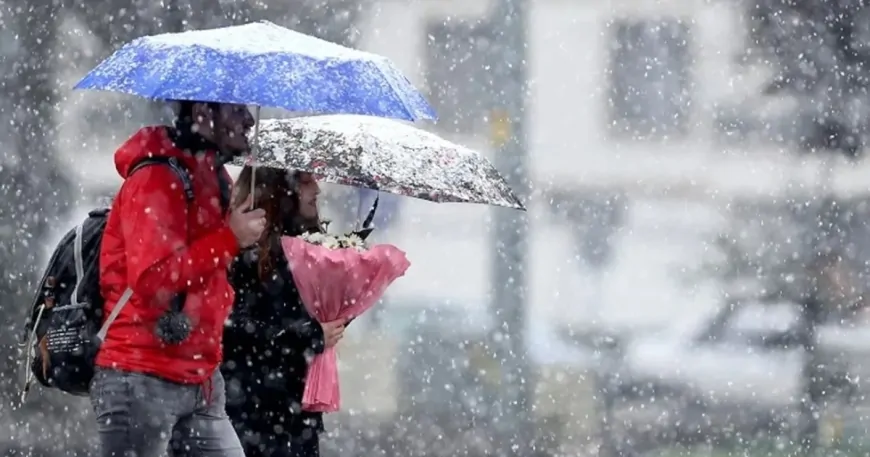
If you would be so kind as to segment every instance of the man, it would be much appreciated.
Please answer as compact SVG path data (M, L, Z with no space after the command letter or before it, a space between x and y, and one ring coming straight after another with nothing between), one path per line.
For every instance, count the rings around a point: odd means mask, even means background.
M219 372L223 327L235 297L227 279L226 268L241 249L257 242L265 224L263 210L249 211L249 204L227 211L230 180L222 164L248 149L247 134L254 122L245 105L182 102L175 127L158 126L142 128L115 152L115 165L124 182L111 208L103 238L100 256L101 293L105 299L105 315L111 312L129 286L133 294L109 329L96 360L97 371L91 386L91 399L97 418L103 457L156 457L164 455L168 447L171 455L222 457L243 457L241 445L226 415L224 382ZM176 340L167 339L159 324L180 301L176 312L188 321L188 332ZM188 171L193 196L186 194L178 172L166 163L135 168L142 160L155 157L173 159Z

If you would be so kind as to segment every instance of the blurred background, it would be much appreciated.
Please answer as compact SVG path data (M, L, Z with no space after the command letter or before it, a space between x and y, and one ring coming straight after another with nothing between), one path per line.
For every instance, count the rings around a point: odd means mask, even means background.
M141 35L268 20L326 39L388 56L427 94L441 119L425 128L484 153L508 176L530 210L524 215L479 206L440 204L382 195L374 238L406 249L413 266L370 313L351 326L339 350L343 411L329 417L325 456L403 456L866 455L870 361L868 294L870 171L862 158L870 122L867 85L870 74L870 10L865 1L792 2L784 0L297 0L293 1L197 0L187 2L0 0L0 145L0 314L2 318L0 380L0 451L3 455L70 456L92 453L94 428L88 401L39 390L20 404L19 341L35 283L58 238L119 187L111 153L139 126L172 119L165 105L112 94L70 92L75 81L122 44ZM330 186L324 194L324 213L342 227L352 226L369 209L374 193ZM265 109L264 118L290 115Z

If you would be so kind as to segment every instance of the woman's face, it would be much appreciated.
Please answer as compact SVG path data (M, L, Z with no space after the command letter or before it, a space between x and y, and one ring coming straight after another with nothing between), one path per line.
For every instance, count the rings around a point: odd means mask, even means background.
M299 214L303 219L312 220L318 219L318 204L317 200L320 190L316 180L310 173L300 172L297 176L297 187L299 202Z

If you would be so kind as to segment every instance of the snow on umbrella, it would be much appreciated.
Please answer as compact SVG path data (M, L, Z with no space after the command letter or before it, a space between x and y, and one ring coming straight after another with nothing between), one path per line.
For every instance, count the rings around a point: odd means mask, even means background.
M436 119L435 112L422 95L401 73L390 60L382 56L349 48L284 28L267 21L238 26L141 37L127 44L95 68L76 85L76 89L92 89L113 91L162 100L184 100L231 103L283 108L294 112L321 114L360 114L409 120Z
M310 172L323 181L370 189L438 202L456 202L479 203L524 210L525 208L493 165L483 156L465 147L452 143L433 134L400 122L376 117L349 115L325 115L261 121L255 165ZM246 158L237 158L235 164L244 166Z

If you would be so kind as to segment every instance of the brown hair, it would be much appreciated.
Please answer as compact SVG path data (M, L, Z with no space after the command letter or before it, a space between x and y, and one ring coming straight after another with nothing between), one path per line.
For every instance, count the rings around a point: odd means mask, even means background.
M258 274L261 281L266 281L272 275L274 267L272 250L278 248L281 235L293 236L308 231L319 230L319 221L304 221L299 218L299 202L295 184L297 180L298 172L266 167L258 167L244 166L235 184L235 195L233 207L237 207L246 201L251 191L251 180L256 169L256 187L253 204L255 208L260 208L265 211L266 227L258 243ZM285 227L286 221L299 221L291 227Z

